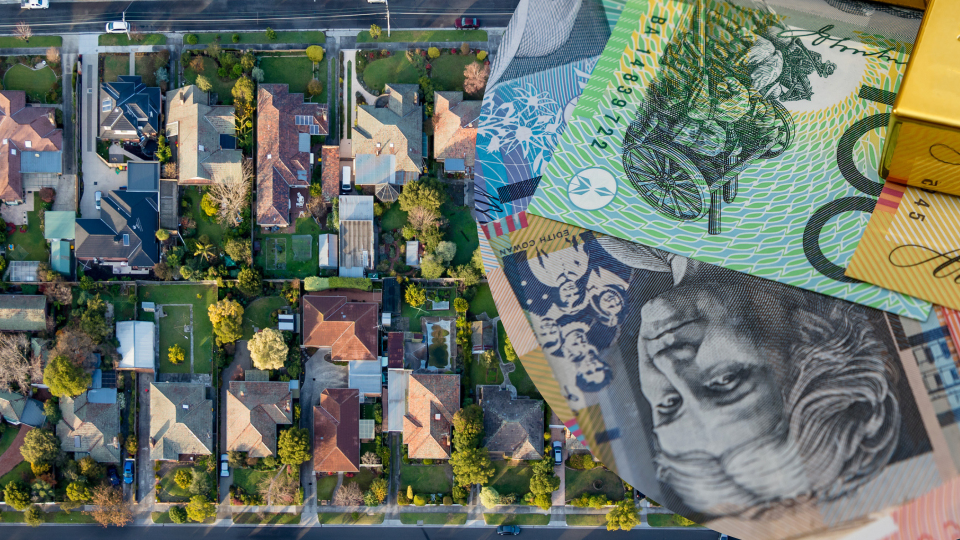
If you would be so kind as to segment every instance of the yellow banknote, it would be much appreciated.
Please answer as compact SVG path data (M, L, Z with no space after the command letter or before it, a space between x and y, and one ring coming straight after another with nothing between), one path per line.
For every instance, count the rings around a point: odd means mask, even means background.
M848 276L955 309L960 309L960 198L907 186L888 181L883 189L865 233L846 272Z

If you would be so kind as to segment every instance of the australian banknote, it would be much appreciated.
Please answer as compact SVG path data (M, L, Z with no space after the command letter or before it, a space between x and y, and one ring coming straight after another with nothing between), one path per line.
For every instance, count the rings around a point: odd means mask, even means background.
M761 2L708 0L636 0L627 4L538 184L529 212L740 271L915 318L926 318L930 304L843 275L882 188L876 169L889 112L919 21L910 11L875 12L862 9L863 4L834 1Z
M537 343L537 357L524 360L525 369L553 375L534 379L545 397L565 400L592 452L625 480L673 510L714 528L744 538L785 538L860 524L869 514L903 504L953 479L957 470L935 408L923 385L913 343L922 343L914 327L909 338L897 316L525 213L483 226L519 309L533 330Z

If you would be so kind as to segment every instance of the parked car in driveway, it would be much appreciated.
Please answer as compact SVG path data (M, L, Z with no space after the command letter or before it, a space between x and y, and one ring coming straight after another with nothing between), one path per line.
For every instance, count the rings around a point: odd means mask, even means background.
M460 30L471 29L475 29L479 28L478 18L466 17L461 17L456 19L455 24L455 28Z
M123 480L125 484L133 484L134 470L135 463L133 459L127 459L124 463L124 467Z
M125 33L129 32L130 27L130 23L123 21L114 21L106 24L106 33Z
M49 6L49 0L21 0L21 9L47 9Z
M520 527L513 525L501 525L497 527L497 535L520 535Z
M112 486L120 486L121 481L118 475L116 467L114 465L110 465L107 469L107 475Z
M560 465L563 463L562 450L562 443L559 441L554 441L552 447L552 452L555 465Z
M229 474L228 458L228 454L224 453L225 454L221 454L220 473L220 477L228 477L230 473Z

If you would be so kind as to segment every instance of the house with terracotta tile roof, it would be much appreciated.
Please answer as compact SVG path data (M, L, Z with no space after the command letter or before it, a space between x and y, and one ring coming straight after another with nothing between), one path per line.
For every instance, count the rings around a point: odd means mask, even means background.
M411 459L449 459L452 451L452 436L453 416L460 408L460 376L453 374L416 374L407 374L405 409L403 417L403 442L408 445L408 454Z
M472 170L476 156L476 142L478 123L482 101L464 101L462 92L456 92L435 92L434 129L434 159L445 164L445 169L449 172L462 172L464 166Z
M353 153L358 162L360 155L366 154L376 156L387 154L394 156L394 183L402 185L418 178L424 167L422 128L422 105L419 99L419 86L412 84L386 84L383 94L374 105L359 105L357 112L357 124L353 131Z
M290 94L286 84L262 84L258 87L257 132L257 222L262 227L288 227L299 217L306 214L306 207L312 170L311 136L327 135L329 123L327 105L305 102L302 94Z
M350 302L342 296L307 295L302 298L302 334L304 347L330 348L331 361L378 360L378 303Z
M325 202L330 203L339 196L342 176L342 166L340 160L340 146L328 146L326 145L321 147L321 160L322 170L321 174L322 184L322 197Z
M510 391L497 385L480 385L478 395L478 403L484 411L484 439L482 445L492 454L504 458L523 460L538 460L543 458L544 446L544 409L542 401L533 399L518 399L513 397Z
M119 463L123 457L119 442L120 412L116 389L98 389L97 391L89 390L76 397L64 396L60 398L59 405L62 417L56 427L56 432L61 441L61 449L65 452L91 456L95 460L102 463Z
M62 158L63 132L55 125L55 109L50 107L27 107L25 91L0 91L0 200L8 204L19 204L24 202L24 186L31 184L43 176L62 172Z
M156 461L189 461L193 456L213 454L213 401L206 397L208 386L196 383L168 382L156 382L149 385L150 410L150 438L149 443L150 459Z
M292 397L289 382L254 381L231 381L228 386L226 403L227 411L227 422L226 429L227 441L226 450L247 452L248 457L260 457L275 456L277 449L277 433L278 425L288 425L292 423Z
M242 152L237 148L236 127L233 106L209 104L209 93L203 92L194 84L166 92L166 137L169 145L176 148L176 159L179 183L190 185L220 183L231 183L242 179Z
M327 388L321 392L319 402L314 408L313 414L314 422L314 472L359 472L360 464L360 452L359 419L360 411L359 390L351 388Z

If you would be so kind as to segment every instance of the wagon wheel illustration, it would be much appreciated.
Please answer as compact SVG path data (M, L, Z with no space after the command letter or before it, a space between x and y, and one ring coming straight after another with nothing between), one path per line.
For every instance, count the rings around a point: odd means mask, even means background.
M629 181L644 200L665 216L681 221L690 221L698 219L706 214L710 203L709 187L698 168L691 160L678 151L668 146L656 143L645 143L624 148L623 165Z
M792 141L794 130L794 123L791 113L779 102L771 99L768 103L772 106L778 121L775 138L772 147L758 157L764 159L776 157L783 153L790 145Z

